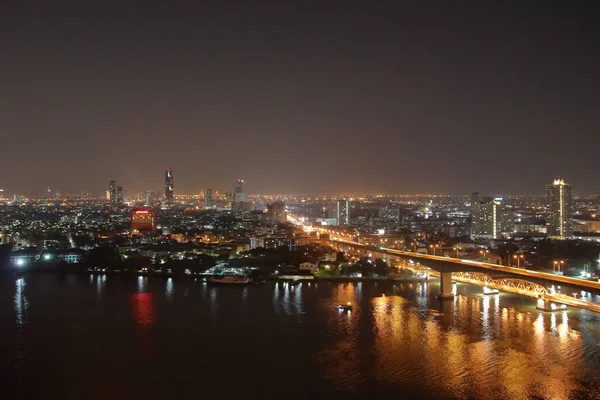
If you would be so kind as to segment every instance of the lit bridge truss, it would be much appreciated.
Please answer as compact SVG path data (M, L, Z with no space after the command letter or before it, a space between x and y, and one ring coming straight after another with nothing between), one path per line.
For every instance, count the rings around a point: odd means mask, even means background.
M457 281L486 287L503 291L510 292L537 298L549 296L550 292L542 285L516 278L508 278L504 277L495 279L486 274L474 272L459 272L457 273L452 273L452 278Z

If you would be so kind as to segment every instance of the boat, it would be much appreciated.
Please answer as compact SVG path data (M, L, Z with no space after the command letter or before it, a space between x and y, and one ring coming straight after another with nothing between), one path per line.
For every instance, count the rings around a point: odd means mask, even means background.
M229 274L223 274L225 275L220 275L208 277L207 280L208 283L231 284L245 284L249 283L249 279L247 275Z
M353 307L349 301L347 304L341 304L337 305L338 310L343 311L348 311L352 310L352 306Z

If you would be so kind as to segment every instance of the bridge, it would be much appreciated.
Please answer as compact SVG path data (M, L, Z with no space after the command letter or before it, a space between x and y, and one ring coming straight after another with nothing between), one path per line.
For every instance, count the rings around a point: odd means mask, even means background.
M452 299L454 295L452 289L452 279L498 290L511 292L531 297L538 299L538 308L552 310L566 305L600 312L600 305L562 294L548 291L545 287L532 281L543 281L558 285L563 284L585 289L600 291L600 282L590 281L570 277L477 261L418 253L364 245L357 242L347 240L332 236L329 241L334 247L342 249L351 248L360 252L371 253L374 257L387 259L388 263L394 258L417 261L440 274L440 292L437 298L444 299Z

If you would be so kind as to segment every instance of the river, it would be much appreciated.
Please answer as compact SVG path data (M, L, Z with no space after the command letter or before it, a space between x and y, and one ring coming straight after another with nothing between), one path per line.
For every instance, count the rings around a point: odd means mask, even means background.
M360 282L356 283L322 282L303 283L296 287L276 281L257 287L213 286L200 282L153 278L59 275L39 273L15 279L3 275L0 282L0 376L2 387L19 394L18 398L103 399L197 399L202 397L280 399L332 398L475 399L600 399L600 314L574 309L552 313L536 311L534 299L506 293L484 297L479 287L458 283L454 301L437 301L438 280L422 283ZM334 306L351 301L353 308L350 312L339 312Z

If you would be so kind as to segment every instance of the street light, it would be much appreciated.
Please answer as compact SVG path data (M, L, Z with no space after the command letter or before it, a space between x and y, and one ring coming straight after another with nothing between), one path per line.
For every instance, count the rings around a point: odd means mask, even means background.
M456 257L458 260L459 256L459 250L462 248L458 247L455 246L453 249L456 251Z
M553 262L553 272L556 273L562 273L562 265L564 265L564 261L562 260L556 260L554 261Z
M524 255L520 254L522 255L514 255L513 258L517 260L517 268L520 268L520 260L524 258Z
M489 259L489 250L481 250L480 253L481 254L487 259Z
M433 250L433 255L436 255L436 249L440 247L440 246L436 244L437 245L430 245L430 248L434 249Z
M411 244L413 247L413 252L417 253L416 252L416 247L417 243L416 242L412 242Z

